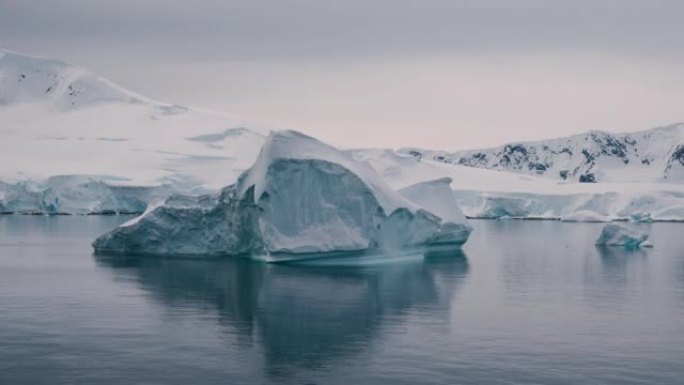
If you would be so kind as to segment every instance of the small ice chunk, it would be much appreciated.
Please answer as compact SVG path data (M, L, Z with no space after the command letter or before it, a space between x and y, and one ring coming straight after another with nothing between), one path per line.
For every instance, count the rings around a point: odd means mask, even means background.
M633 222L649 223L653 222L653 220L650 213L638 212L637 212L630 215L629 220Z
M645 232L629 228L621 224L613 223L609 223L603 228L600 236L596 242L596 245L601 246L647 247L652 247L652 243L646 241L650 236Z

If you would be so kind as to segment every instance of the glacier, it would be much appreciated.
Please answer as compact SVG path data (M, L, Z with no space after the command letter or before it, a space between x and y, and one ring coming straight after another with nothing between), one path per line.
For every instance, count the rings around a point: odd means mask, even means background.
M205 256L218 255L256 255L272 261L295 258L304 255L337 252L360 252L372 250L398 250L403 248L442 245L458 247L465 243L472 229L465 222L465 218L451 198L447 180L431 181L415 185L398 192L389 187L369 164L352 159L349 155L306 135L293 131L280 131L268 136L254 164L238 178L237 183L224 188L219 193L199 196L171 196L151 206L143 215L96 239L93 246L97 253ZM433 203L420 192L436 192Z
M650 247L653 245L648 242L649 234L645 232L632 229L624 225L615 223L611 223L604 226L600 235L596 242L596 246L613 246L636 247Z
M456 203L468 218L489 219L501 219L505 218L561 220L580 222L607 221L634 221L638 218L647 217L654 221L684 221L684 189L681 183L665 182L622 182L576 183L529 175L452 164L391 150L379 149L358 149L347 151L354 159L370 163L389 185L399 190L411 184L442 178L451 178L450 186Z
M52 177L82 177L98 179L115 189L119 187L148 187L171 185L179 192L191 194L214 192L236 180L237 176L251 165L265 139L267 131L238 116L226 113L203 110L155 101L124 89L78 66L58 60L37 57L0 50L0 133L3 149L0 153L0 180L8 184L47 184ZM79 212L89 208L78 207Z
M116 184L116 179L111 179L104 177L81 175L62 175L49 178L43 181L25 181L14 183L8 183L0 181L0 213L7 214L44 214L48 215L71 214L140 214L146 209L148 202L170 194L173 189L167 185L163 185L151 187L139 186L121 186Z

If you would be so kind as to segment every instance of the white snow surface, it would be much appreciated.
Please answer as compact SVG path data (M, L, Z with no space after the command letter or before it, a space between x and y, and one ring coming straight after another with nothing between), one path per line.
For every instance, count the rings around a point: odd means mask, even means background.
M259 254L277 260L276 255L296 255L316 253L363 251L375 249L396 250L408 247L439 245L460 246L466 241L471 230L455 207L446 202L428 207L421 207L422 198L411 201L389 187L369 165L354 160L344 153L315 139L293 131L282 131L269 135L254 165L240 176L236 184L225 188L219 195L198 197L172 197L139 218L97 239L93 245L97 252L156 254L213 255ZM413 188L426 191L441 190L449 184L443 181ZM448 189L437 196L448 197Z
M511 172L490 170L446 163L417 157L392 150L377 149L348 151L353 158L370 163L392 187L400 189L412 184L447 177L452 180L451 185L456 202L467 217L478 218L565 219L577 219L628 220L633 215L648 215L653 221L684 221L684 188L682 184L666 182L626 182L576 183Z
M185 192L215 190L233 182L254 160L265 138L263 130L250 128L245 120L230 115L157 102L126 90L79 67L59 61L0 51L0 134L4 148L0 153L0 180L9 183L31 180L40 181L57 175L87 175L98 178L109 178L109 183L133 186L154 186L170 184Z
M652 245L648 242L649 234L645 232L630 228L622 224L615 223L611 223L604 226L600 235L596 242L596 245L601 246L645 247L651 247Z

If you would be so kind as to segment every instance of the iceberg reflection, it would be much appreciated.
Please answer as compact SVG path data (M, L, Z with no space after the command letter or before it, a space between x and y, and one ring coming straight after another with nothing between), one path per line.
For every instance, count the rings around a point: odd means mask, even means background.
M115 276L134 281L153 298L169 307L206 313L207 309L216 312L219 323L236 331L241 341L255 341L261 345L266 371L275 376L285 375L291 367L315 368L345 356L361 354L380 337L383 321L391 316L395 325L398 318L431 311L442 313L447 323L453 295L468 273L468 261L463 251L451 249L433 250L424 257L420 254L409 256L399 263L395 256L388 257L395 263L369 266L286 265L261 263L246 259L188 260L135 257L96 257L98 264L113 270ZM420 313L410 312L420 307Z

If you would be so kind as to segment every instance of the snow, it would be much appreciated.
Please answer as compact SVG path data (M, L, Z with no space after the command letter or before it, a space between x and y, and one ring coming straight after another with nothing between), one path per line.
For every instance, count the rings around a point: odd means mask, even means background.
M0 61L0 105L9 105L13 104L47 100L56 108L60 110L76 109L89 104L104 101L117 101L129 103L150 103L150 100L119 87L105 79L95 76L85 69L60 61L25 55L7 51L1 51Z
M266 131L237 116L158 102L126 90L79 67L60 61L0 51L0 136L4 140L0 158L0 212L47 213L141 212L150 202L172 193L191 195L214 193L231 184L255 162L266 139ZM514 218L630 220L684 221L684 125L678 124L630 134L610 134L597 131L565 138L507 145L494 149L451 153L413 149L400 150L378 149L349 150L340 153L318 144L309 144L295 133L278 136L283 143L267 153L277 158L323 158L350 171L364 180L386 214L404 206L414 216L418 206L438 215L461 221L457 208L470 218ZM253 169L241 189L256 185L255 201L270 188L260 182L270 182L262 170ZM574 183L579 176L591 173L600 183ZM559 172L569 168L573 177L561 178ZM297 140L299 155L286 144ZM376 173L381 175L383 184L376 184ZM261 159L258 164L269 164L270 159ZM301 165L301 172L312 171ZM453 190L453 200L446 186Z
M281 131L268 137L254 165L240 176L237 183L223 189L219 194L196 197L172 196L134 221L129 222L96 240L93 245L97 252L118 253L205 255L226 255L257 254L273 260L285 254L288 258L301 254L362 251L374 249L393 250L416 246L445 245L460 246L466 241L471 230L453 204L447 201L423 207L417 202L411 201L389 187L369 165L354 160L344 153L315 139L294 131ZM448 196L448 181L436 181L403 191L409 195L417 191L439 191L442 197Z
M417 183L406 187L398 191L402 196L429 211L439 216L445 220L457 223L461 223L465 222L465 217L457 204L450 186L452 182L451 178L446 177L435 180Z
M467 217L496 219L506 217L528 219L571 219L575 215L604 220L627 220L634 213L648 214L655 221L684 221L684 190L682 184L665 182L626 182L574 183L535 176L450 164L417 157L390 150L372 149L349 150L350 155L356 159L370 163L393 188L402 188L408 185L447 177L451 179L451 186L456 202Z
M262 129L252 127L243 119L228 114L208 111L157 102L123 89L76 66L59 61L5 52L0 60L0 135L3 140L3 150L0 154L0 180L10 183L32 180L40 182L57 175L86 175L97 178L116 177L116 185L139 186L157 186L163 184L171 184L180 191L191 193L214 191L234 182L239 174L253 162L265 138Z
M646 242L649 237L649 234L645 232L632 229L624 225L615 223L609 223L603 228L599 238L596 242L596 245L601 246L608 246L641 247L651 247L652 245Z

